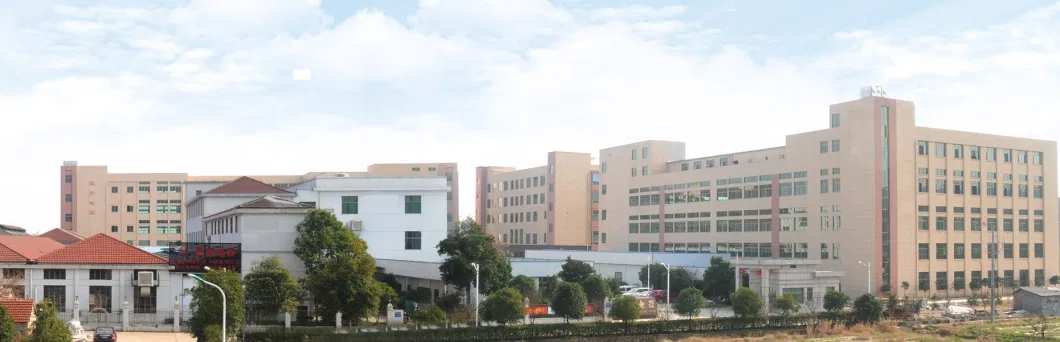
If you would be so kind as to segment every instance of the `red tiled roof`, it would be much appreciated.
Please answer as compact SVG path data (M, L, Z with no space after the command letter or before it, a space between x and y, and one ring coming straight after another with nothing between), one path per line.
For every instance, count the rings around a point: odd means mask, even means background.
M307 205L270 195L265 196L237 206L236 208L247 209L260 209L283 208L311 208Z
M286 193L290 193L290 192L248 177L244 176L213 189L204 193L205 194L263 194Z
M39 236L48 238L64 244L71 244L85 239L85 237L73 231L59 228L55 228L44 233L37 235Z
M64 245L54 240L45 237L33 236L0 236L0 244L16 254L22 256L21 263L28 259L35 259L45 254L61 249ZM4 253L0 251L0 256Z
M11 263L24 263L27 259L23 256L1 244L0 245L0 262Z
M37 258L38 263L65 263L88 264L166 264L168 260L133 246L102 233L87 238Z
M34 309L34 302L32 299L10 298L0 299L0 306L4 307L13 320L17 324L28 324L32 317Z

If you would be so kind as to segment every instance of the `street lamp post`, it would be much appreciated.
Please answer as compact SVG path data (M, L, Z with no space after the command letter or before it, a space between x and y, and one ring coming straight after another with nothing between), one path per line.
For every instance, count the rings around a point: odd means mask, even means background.
M667 274L666 275L666 291L665 295L666 297L666 301L667 313L671 312L672 308L670 304L670 300L671 294L669 293L671 289L670 282L670 266L662 262L662 266L666 269ZM669 314L667 314L665 319L669 320Z
M873 293L872 288L872 267L870 263L859 261L858 263L863 266L867 267L867 290L868 295Z
M226 295L223 289L217 285L207 281L197 275L186 273L186 275L201 283L211 286L215 288L221 293L222 299L222 326L221 324L222 341L227 341L226 337L227 331L226 327L227 313L227 300Z
M480 290L479 275L479 263L470 263L474 269L475 273L475 326L478 327L480 323L479 320L479 294Z

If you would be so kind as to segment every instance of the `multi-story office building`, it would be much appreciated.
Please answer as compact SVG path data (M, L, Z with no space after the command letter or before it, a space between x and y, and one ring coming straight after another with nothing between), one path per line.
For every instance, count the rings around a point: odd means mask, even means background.
M476 219L486 231L494 235L501 241L518 250L541 248L545 246L552 248L560 247L588 249L594 239L607 239L595 234L599 227L599 220L604 218L598 209L599 189L599 172L589 153L549 152L547 165L517 170L510 167L477 167L476 172Z
M172 241L181 241L184 218L182 211L184 200L184 185L188 174L178 173L110 173L106 166L79 166L76 161L68 161L63 164L60 176L61 191L60 203L61 207L60 228L76 232L84 236L91 236L101 232L128 243L142 246L155 245L166 245Z
M459 176L457 163L407 163L403 164L373 164L368 166L366 171L336 172L311 172L301 175L275 175L253 176L249 177L282 189L286 189L301 183L320 178L348 178L371 177L419 177L442 176L446 177L448 185L451 189L447 194L447 212L448 228L451 230L459 219ZM197 195L206 192L242 176L189 176L187 183L187 192L185 201L189 201Z
M61 168L60 227L87 236L102 232L128 243L143 246L162 246L174 241L183 241L187 219L182 207L200 194L239 178L239 176L189 176L185 173L109 173L107 166L79 166L76 161L66 161ZM449 227L453 226L459 215L458 169L456 163L420 163L416 164L374 164L360 172L312 172L301 175L251 176L251 177L282 189L317 178L340 177L412 177L445 176L452 190L447 194Z
M783 147L687 159L684 142L646 141L600 150L600 197L601 223L601 250L707 252L729 253L747 259L808 259L819 262L819 268L844 271L843 290L855 294L866 290L901 292L905 282L910 290L947 296L958 295L990 274L990 243L997 232L999 277L1017 285L1039 285L1060 272L1060 232L1058 218L1056 142L920 127L916 125L914 103L885 97L870 92L858 100L832 105L822 119L827 128L788 136Z

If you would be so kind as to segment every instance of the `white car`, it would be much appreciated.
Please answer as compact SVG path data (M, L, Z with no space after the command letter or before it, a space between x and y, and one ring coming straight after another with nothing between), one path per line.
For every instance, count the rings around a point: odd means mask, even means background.
M639 297L644 297L650 295L651 291L651 289L644 287L639 287L641 288L636 288L626 292L622 295L627 295Z
M619 293L625 294L627 292L636 288L635 286L631 285L623 285L618 288Z

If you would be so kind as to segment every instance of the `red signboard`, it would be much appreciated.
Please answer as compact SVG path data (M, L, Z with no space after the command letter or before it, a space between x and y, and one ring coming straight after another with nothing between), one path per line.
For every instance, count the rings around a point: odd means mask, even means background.
M239 273L241 272L241 245L237 243L184 243L184 244L172 247L166 250L169 256L169 265L173 266L177 272L184 272L197 273L206 272L206 267L213 269L225 269Z

